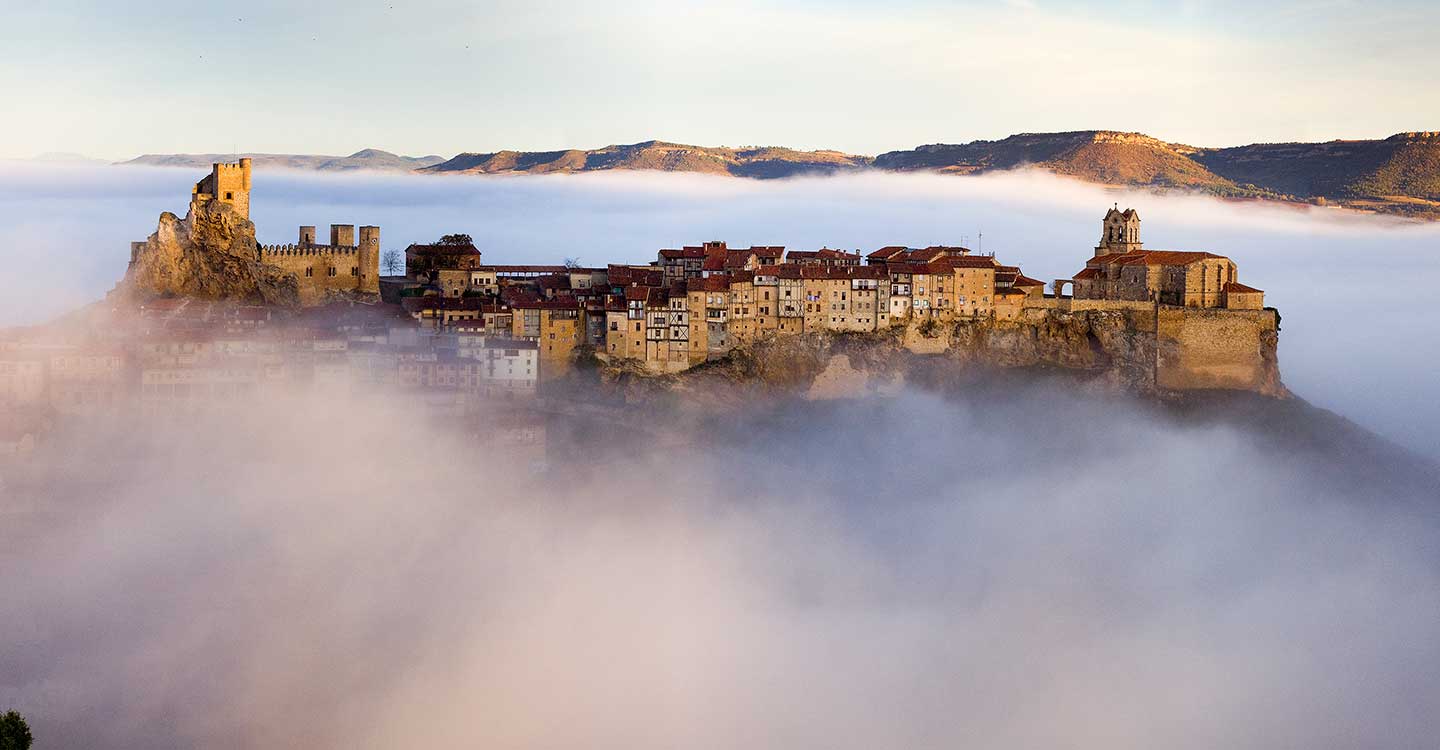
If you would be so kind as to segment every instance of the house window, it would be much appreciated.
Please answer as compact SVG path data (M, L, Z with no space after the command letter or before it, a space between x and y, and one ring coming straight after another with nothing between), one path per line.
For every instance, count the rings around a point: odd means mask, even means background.
M228 200L232 200L233 198L233 193L231 192L226 192L225 195L225 199Z

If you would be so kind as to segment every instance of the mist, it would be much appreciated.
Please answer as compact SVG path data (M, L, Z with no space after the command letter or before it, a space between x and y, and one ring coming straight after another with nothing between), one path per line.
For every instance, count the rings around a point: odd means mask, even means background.
M299 224L379 224L387 250L452 232L467 232L493 263L557 263L570 256L585 264L652 261L657 249L721 238L734 244L781 244L793 249L826 246L869 251L887 245L965 244L985 250L1047 282L1079 271L1098 237L1098 222L1112 201L1137 208L1143 217L1143 238L1150 249L1209 250L1235 259L1243 282L1262 289L1283 317L1280 350L1282 376L1292 391L1430 457L1440 458L1440 379L1430 377L1440 359L1440 317L1433 314L1425 290L1440 283L1440 226L1346 212L1105 189L1034 172L977 177L877 174L777 181L755 181L681 174L623 172L564 176L474 178L361 174L330 175L282 172L257 173L251 213L263 243L294 242ZM148 237L161 210L184 213L194 175L186 170L48 165L12 162L0 167L0 325L40 322L104 294L124 272L130 241Z
M1424 476L1371 481L1345 462L1292 449L1235 426L1170 421L1129 402L1080 398L1018 383L1006 396L945 397L915 391L897 399L829 405L771 403L696 436L607 436L605 451L579 450L532 475L385 397L352 402L279 398L209 415L89 428L47 455L50 510L28 534L1 533L0 704L24 707L45 747L161 748L626 747L1025 747L1126 748L1429 747L1440 725L1432 710L1440 699L1440 536Z

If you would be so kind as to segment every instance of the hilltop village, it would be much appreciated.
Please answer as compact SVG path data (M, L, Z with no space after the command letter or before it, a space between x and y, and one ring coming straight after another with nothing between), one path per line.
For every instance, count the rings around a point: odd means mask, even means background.
M990 255L979 255L964 247L885 247L865 255L827 248L788 252L782 247L731 248L721 241L659 251L654 262L645 266L610 265L600 268L533 265L487 265L467 236L406 248L406 277L382 280L382 290L423 326L435 331L508 337L538 343L542 377L563 376L581 348L608 362L629 362L653 374L681 372L763 338L816 332L871 333L913 329L922 332L956 321L1022 321L1028 314L1052 311L1154 311L1162 307L1236 311L1262 310L1263 292L1239 283L1234 262L1207 252L1146 251L1142 247L1138 212L1114 208L1103 219L1101 241L1075 277L1052 281L1052 289L1073 289L1072 295L1045 294L1045 284Z
M745 351L812 336L873 340L921 355L967 352L968 361L1082 369L1124 368L1131 380L1157 389L1230 388L1275 393L1280 389L1273 351L1279 315L1264 306L1263 292L1240 283L1235 262L1212 253L1146 250L1137 211L1112 207L1101 221L1100 239L1072 277L1045 283L996 258L960 246L886 247L864 254L833 249L793 250L773 246L731 247L721 240L661 251L647 265L508 265L487 263L468 235L447 235L433 244L412 244L388 258L383 276L379 227L330 225L328 243L318 243L315 226L300 226L295 244L260 245L249 220L251 165L243 161L218 165L194 186L185 218L163 213L156 234L132 245L130 270L116 290L80 324L0 332L0 400L16 418L0 426L0 455L22 451L39 423L65 414L103 412L134 404L150 413L184 413L238 396L301 388L335 394L384 387L421 395L438 411L456 413L542 399L584 367L651 377L678 375ZM518 428L534 433L533 420L519 419Z

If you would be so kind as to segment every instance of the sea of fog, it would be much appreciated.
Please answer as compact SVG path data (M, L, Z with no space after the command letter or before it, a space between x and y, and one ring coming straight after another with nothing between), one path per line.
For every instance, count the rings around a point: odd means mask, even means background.
M1283 379L1296 393L1426 455L1440 458L1440 320L1431 305L1430 289L1440 288L1440 227L1345 212L1109 190L1035 173L966 178L925 175L867 175L763 182L690 175L643 173L487 178L262 172L256 175L252 211L262 243L293 242L301 224L379 224L387 250L453 232L469 233L491 263L648 262L658 249L720 238L734 245L779 244L796 250L829 246L867 251L886 245L961 244L981 248L1045 281L1074 274L1092 252L1103 213L1114 202L1140 210L1147 248L1209 250L1235 259L1243 282L1263 289L1282 314L1281 359ZM184 212L191 183L203 175L185 170L8 163L0 172L0 325L39 321L101 296L124 272L129 242L149 235L160 211Z
M1340 748L1431 749L1440 727L1440 526L1423 478L1347 455L1315 455L1251 428L1158 419L1134 401L1092 399L1021 382L980 397L906 393L892 400L775 405L724 424L662 437L616 429L580 445L556 445L561 457L540 475L387 397L357 403L275 393L225 412L90 426L35 459L48 465L40 516L9 515L0 489L0 707L17 707L34 725L38 748L190 749L624 748L629 750L1055 748L1082 750ZM653 404L646 413L661 425L671 416Z

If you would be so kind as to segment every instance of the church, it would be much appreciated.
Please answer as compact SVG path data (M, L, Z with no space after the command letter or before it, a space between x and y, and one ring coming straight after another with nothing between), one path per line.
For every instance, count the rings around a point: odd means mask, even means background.
M1160 305L1185 307L1258 310L1264 307L1263 292L1238 282L1236 264L1227 257L1206 252L1188 251L1146 250L1141 242L1139 213L1130 207L1121 212L1117 204L1104 216L1100 241L1084 268L1068 280L1056 281L1057 292L1067 282L1073 285L1073 299L1153 302Z

